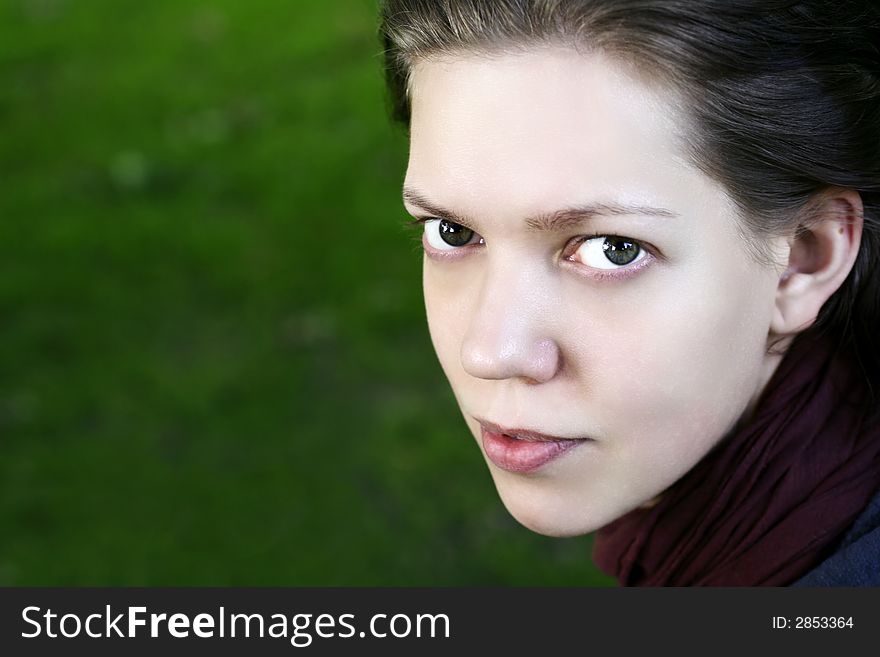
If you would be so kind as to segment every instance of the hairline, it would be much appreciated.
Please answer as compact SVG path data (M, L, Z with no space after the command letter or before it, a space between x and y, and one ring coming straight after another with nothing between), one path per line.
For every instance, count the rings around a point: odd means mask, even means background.
M460 61L473 58L492 59L513 56L525 56L539 51L556 49L571 50L581 56L604 56L634 81L655 91L662 92L679 112L685 122L695 122L686 86L668 68L656 63L648 63L634 54L608 44L594 43L585 38L554 34L545 36L517 38L507 37L498 40L436 48L410 53L401 52L399 56L406 72L405 92L408 105L412 107L413 75L420 64ZM739 198L720 177L707 167L700 156L701 145L684 135L689 132L678 120L673 122L678 126L674 139L684 160L721 186L736 210L737 232L745 243L747 252L756 264L771 267L774 263L773 254L763 241L767 233L756 230L757 222L749 221L752 211L743 205Z

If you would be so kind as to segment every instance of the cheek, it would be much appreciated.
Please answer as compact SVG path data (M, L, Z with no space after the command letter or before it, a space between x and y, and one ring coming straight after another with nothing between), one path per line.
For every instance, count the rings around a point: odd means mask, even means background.
M592 362L604 372L600 389L595 391L606 409L617 409L616 417L628 416L634 429L650 432L654 441L692 436L696 440L713 440L720 437L739 417L754 394L763 366L769 325L772 314L773 283L760 273L715 270L701 275L688 275L679 285L672 281L659 282L653 294L640 294L630 307L638 310L636 320L603 327L600 332L609 337L605 353L595 352Z

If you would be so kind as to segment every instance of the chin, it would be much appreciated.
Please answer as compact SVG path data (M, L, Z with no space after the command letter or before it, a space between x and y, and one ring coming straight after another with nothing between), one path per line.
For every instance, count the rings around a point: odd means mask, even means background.
M545 496L525 493L516 494L498 487L499 495L507 510L515 520L528 529L544 536L561 538L578 536L590 533L611 522L614 518L606 518L590 513L589 509L581 508L570 508L570 502L567 506L564 500L548 499Z
M589 533L599 528L586 527L579 525L573 525L562 523L549 522L544 518L526 518L518 516L508 509L516 520L522 525L528 529L538 534L549 537L558 538L565 538L579 536Z

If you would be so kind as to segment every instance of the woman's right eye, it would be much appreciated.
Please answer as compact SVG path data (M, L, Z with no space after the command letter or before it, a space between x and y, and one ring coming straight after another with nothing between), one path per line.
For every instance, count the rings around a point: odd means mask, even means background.
M429 219L424 221L425 236L428 246L438 251L451 251L472 244L481 244L485 241L480 235L465 226L443 219Z

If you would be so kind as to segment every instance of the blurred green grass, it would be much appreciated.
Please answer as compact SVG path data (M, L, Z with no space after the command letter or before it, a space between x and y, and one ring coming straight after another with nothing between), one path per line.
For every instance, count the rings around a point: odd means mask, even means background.
M589 561L589 538L551 539L532 534L507 516L433 356L423 316L418 249L404 229L399 193L406 162L406 139L386 120L374 2L115 0L0 0L0 527L0 585L608 585Z

